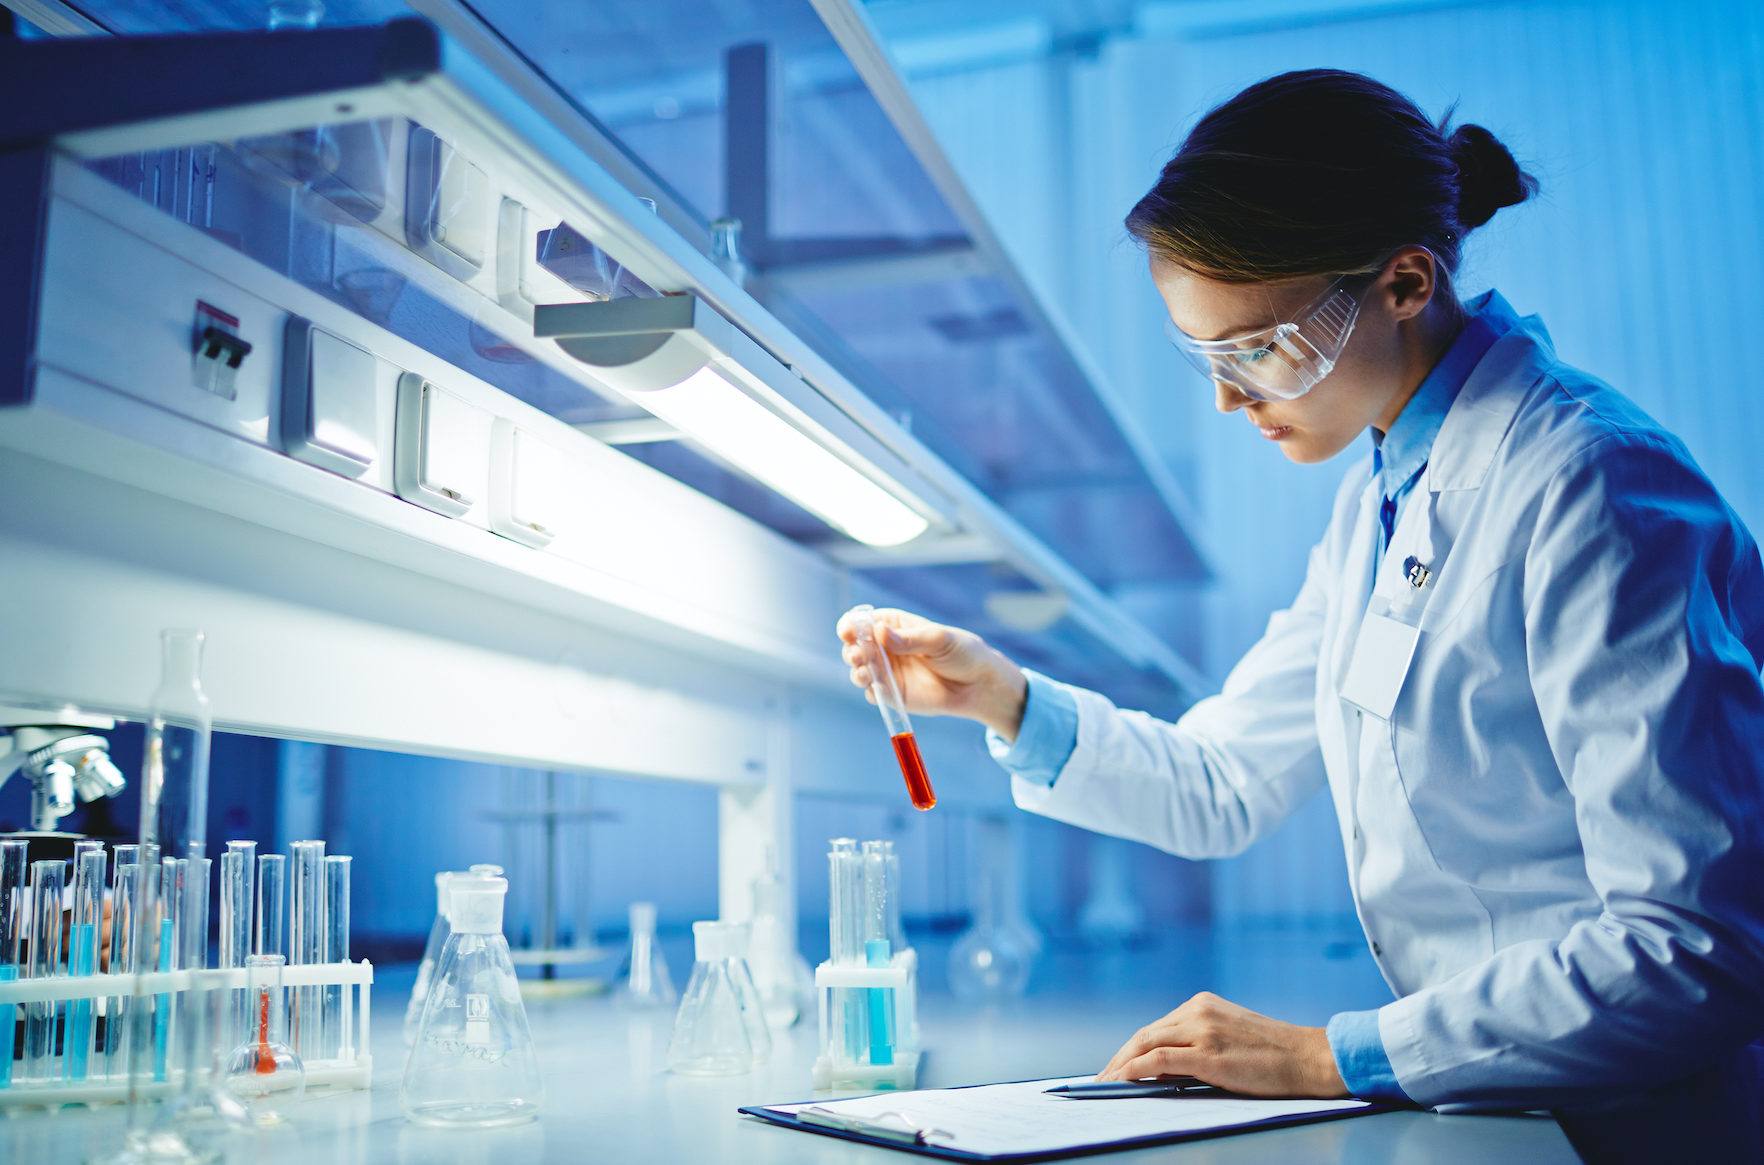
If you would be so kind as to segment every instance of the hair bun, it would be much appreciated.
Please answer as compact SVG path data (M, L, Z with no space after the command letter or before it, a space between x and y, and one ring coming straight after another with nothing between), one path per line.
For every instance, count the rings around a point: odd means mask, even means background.
M1538 184L1535 178L1521 170L1510 151L1483 126L1464 123L1451 132L1448 143L1458 170L1458 218L1465 228L1473 229L1485 224L1499 209L1521 203L1537 191Z

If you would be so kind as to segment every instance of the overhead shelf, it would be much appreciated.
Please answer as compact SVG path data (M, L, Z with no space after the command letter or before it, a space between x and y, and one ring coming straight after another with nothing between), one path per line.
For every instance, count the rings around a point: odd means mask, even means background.
M33 124L14 122L7 144L16 150L34 137L191 223L200 188L176 186L172 206L129 167L170 156L186 167L199 150L208 165L291 192L297 212L277 245L249 229L197 222L207 233L524 402L593 433L643 418L637 395L533 333L533 309L553 301L588 303L606 296L691 293L779 372L766 378L761 404L921 512L927 532L893 550L864 547L739 473L713 448L670 441L651 426L648 441L618 447L912 598L954 593L957 581L980 583L971 610L932 609L1013 633L992 611L1063 610L1063 632L1018 632L1025 646L1099 674L1156 675L1176 694L1198 695L1200 679L1184 657L1129 616L1106 589L1155 577L1192 587L1208 574L1179 494L1143 452L1058 322L1033 296L950 172L909 179L909 185L945 200L929 228L866 241L858 234L792 237L785 214L755 250L757 299L709 259L705 214L561 81L547 76L507 29L493 30L462 4L424 0L419 5L442 29L409 19L374 28L32 45L67 54L65 94L32 91ZM1115 563L1098 554L1104 520L1129 522L1153 557ZM624 283L602 286L556 258L556 244L578 238ZM109 92L154 92L153 106L113 107L79 88L96 69L119 81ZM897 322L902 349L928 326L942 348L930 358L897 358L885 342L895 311L918 312ZM1039 410L1046 420L991 427L1003 444L975 443L973 413ZM382 181L331 163L362 149L383 162ZM886 105L897 100L861 51L852 59ZM824 84L850 95L826 59L807 52ZM939 385L923 400L902 395L912 381ZM1039 605L1010 602L1015 591L1050 596ZM887 275L853 280L854 263ZM1117 663L1100 667L1099 642ZM904 156L927 158L925 141Z

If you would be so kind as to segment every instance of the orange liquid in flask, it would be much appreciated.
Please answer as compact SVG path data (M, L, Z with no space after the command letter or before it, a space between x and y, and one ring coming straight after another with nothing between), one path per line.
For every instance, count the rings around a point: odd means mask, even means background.
M936 797L929 779L914 733L910 731L891 736L891 740L907 786L911 800L916 809L928 810L936 804Z
M268 1036L269 1024L270 991L260 992L258 1026L258 1044L255 1069L258 1074L274 1074L276 1068L274 1055L269 1046Z

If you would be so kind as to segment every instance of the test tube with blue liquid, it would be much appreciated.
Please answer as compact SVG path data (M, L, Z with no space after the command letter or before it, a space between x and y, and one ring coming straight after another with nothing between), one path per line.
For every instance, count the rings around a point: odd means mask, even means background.
M73 895L68 950L68 973L70 977L87 977L97 974L103 913L103 895L108 857L100 846L76 850ZM64 1078L71 1083L85 1082L89 1074L94 1032L94 1001L87 998L77 998L69 1002L64 1045Z
M872 968L888 968L891 964L888 910L888 875L884 842L867 840L862 846L864 903L864 942L865 966ZM893 1050L890 1035L894 1028L892 1009L892 991L870 987L868 994L869 1048L871 1065L888 1065L893 1063Z
M21 841L0 841L0 982L12 982L18 979L23 930L26 919L24 904L26 862L28 843ZM14 1004L2 1004L0 1008L0 1088L8 1088L12 1084L17 1008Z
M161 861L158 898L159 910L157 921L157 970L163 972L175 971L178 946L178 922L183 900L183 874L184 860L167 857ZM171 1034L173 997L171 993L161 993L154 997L153 1045L153 1079L162 1082L168 1079L168 1059Z

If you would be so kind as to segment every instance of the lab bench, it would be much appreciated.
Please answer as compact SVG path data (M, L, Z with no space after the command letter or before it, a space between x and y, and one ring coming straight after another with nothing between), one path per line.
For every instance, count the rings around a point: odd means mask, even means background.
M807 1100L816 1039L813 1013L777 1039L768 1065L738 1078L687 1078L664 1071L672 1012L630 1011L608 996L529 999L527 1009L548 1093L541 1118L527 1126L480 1132L426 1129L409 1123L399 1110L398 1089L404 1058L400 1029L410 981L409 969L389 968L376 985L371 1044L375 1066L371 1091L310 1096L286 1127L233 1138L227 1160L258 1165L481 1165L551 1162L771 1162L808 1165L903 1165L913 1158L898 1152L775 1127L735 1112L742 1105ZM1291 1017L1318 1023L1307 1011L1362 1005L1361 992L1339 974L1354 965L1322 940L1272 935L1214 944L1197 954L1195 944L1090 957L1069 950L1045 956L1027 997L979 1007L932 988L920 1000L926 1052L918 1084L934 1087L1079 1074L1105 1063L1126 1035L1182 999L1146 979L1146 967L1176 968L1164 981L1186 992L1192 969L1207 963L1226 976L1215 987L1272 1010L1261 994L1285 978L1302 997ZM1453 1116L1401 1111L1116 1153L1092 1159L1110 1163L1359 1162L1453 1165L1485 1162L1572 1163L1579 1160L1555 1121L1545 1116ZM0 1122L0 1161L28 1165L78 1163L119 1144L125 1112L114 1105L85 1112L19 1112ZM1334 971L1333 1001L1312 997ZM673 963L682 982L687 965Z

